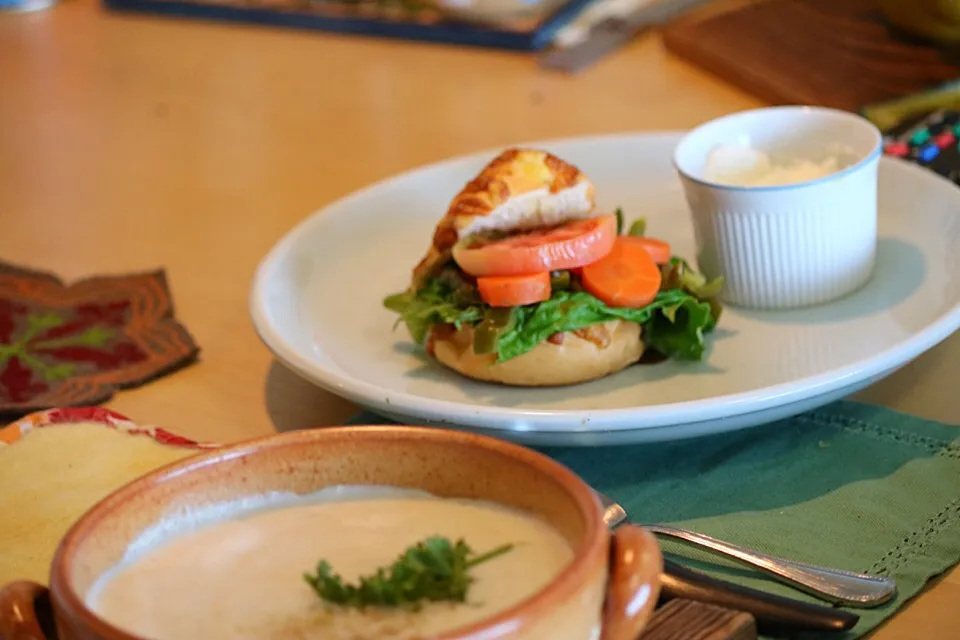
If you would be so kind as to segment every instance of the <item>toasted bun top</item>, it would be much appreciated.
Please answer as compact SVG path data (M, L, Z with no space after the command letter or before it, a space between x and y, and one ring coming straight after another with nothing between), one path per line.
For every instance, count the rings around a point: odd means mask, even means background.
M596 216L593 184L578 168L545 151L529 149L508 149L491 161L452 201L446 214L437 225L431 246L424 258L414 271L414 285L426 278L437 263L445 258L459 239L480 231L512 231L559 224L571 220Z
M502 153L492 161L453 199L445 218L456 230L459 238L485 229L505 231L537 227L589 216L595 207L593 186L578 168L547 152L537 150L511 149Z

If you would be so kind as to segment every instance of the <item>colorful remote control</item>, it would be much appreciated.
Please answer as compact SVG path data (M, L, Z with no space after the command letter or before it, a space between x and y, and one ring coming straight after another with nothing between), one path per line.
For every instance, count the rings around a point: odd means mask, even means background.
M939 109L926 115L901 123L884 134L884 151L887 155L912 161L941 175L960 185L960 111L949 109Z

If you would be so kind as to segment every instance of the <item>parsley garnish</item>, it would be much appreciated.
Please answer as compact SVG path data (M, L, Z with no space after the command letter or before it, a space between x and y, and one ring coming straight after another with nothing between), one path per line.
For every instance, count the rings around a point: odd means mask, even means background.
M398 607L417 607L423 601L441 601L464 602L469 586L474 580L468 573L469 569L510 551L514 545L508 544L479 555L474 555L473 551L462 539L454 543L443 537L431 537L409 548L389 567L379 569L372 575L361 577L358 584L346 584L325 559L318 563L315 575L305 574L304 578L321 599L334 604L362 609L371 606Z

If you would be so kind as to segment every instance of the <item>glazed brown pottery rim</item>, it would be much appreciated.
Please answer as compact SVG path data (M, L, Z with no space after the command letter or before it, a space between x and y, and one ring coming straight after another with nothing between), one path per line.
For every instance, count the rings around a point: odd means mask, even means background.
M252 456L265 449L295 448L307 442L359 438L386 441L401 439L423 439L471 448L479 447L531 466L562 488L575 502L584 520L584 538L576 549L573 561L542 590L493 617L440 636L435 640L453 640L500 627L509 628L522 625L525 618L535 619L540 611L556 602L561 602L585 583L599 555L603 564L607 563L607 541L605 525L602 520L600 503L593 492L582 479L561 463L525 447L475 433L420 426L359 426L333 427L276 434L229 445L163 466L120 488L97 503L69 529L57 549L52 563L50 586L51 592L62 608L65 618L79 620L98 636L112 640L145 640L113 625L93 613L74 589L67 568L72 565L79 541L94 531L105 517L122 509L129 498L153 485L226 459Z

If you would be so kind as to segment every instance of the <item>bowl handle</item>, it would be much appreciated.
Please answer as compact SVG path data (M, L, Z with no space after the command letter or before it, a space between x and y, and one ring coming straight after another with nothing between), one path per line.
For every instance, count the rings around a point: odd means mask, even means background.
M56 640L57 636L48 589L40 584L29 581L18 581L9 584L0 589L0 640Z
M610 555L610 567L603 616L601 640L635 640L640 634L657 602L660 589L660 577L663 565L663 558L658 544L653 535L641 527L629 524L619 527L612 535Z

